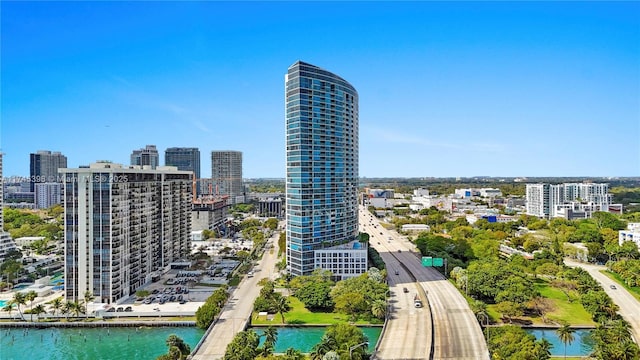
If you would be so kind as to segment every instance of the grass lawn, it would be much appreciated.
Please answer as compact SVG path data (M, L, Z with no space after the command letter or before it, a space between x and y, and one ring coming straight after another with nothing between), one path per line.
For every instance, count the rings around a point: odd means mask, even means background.
M629 287L623 280L621 276L616 273L606 270L602 270L601 273L614 280L621 286L628 290L632 296L634 296L639 302L640 300L640 286L633 287Z
M577 297L571 302L567 301L567 296L560 290L552 286L545 281L535 283L536 287L542 296L551 299L555 304L556 310L547 314L547 319L558 322L566 322L572 325L595 325L590 314L584 309ZM537 319L540 324L542 319Z
M555 305L556 309L546 315L546 318L554 322L566 322L572 325L596 325L591 319L591 315L583 308L577 296L574 298L573 302L569 302L566 295L560 290L550 285L548 282L541 279L536 279L535 285L542 296L552 300ZM540 317L521 316L513 319L515 324L517 320L531 321L533 325L545 325ZM495 310L495 305L487 305L487 312L494 322L499 320L501 314Z
M285 324L302 324L306 325L323 324L331 324L349 322L349 318L346 314L319 312L312 312L305 308L303 303L297 298L291 296L287 298L292 308L289 312L285 313ZM257 312L253 312L251 321L253 325L278 325L282 324L281 318L280 314L276 314L272 321L267 320L263 317L259 318ZM361 321L357 321L356 324L368 324L371 322Z

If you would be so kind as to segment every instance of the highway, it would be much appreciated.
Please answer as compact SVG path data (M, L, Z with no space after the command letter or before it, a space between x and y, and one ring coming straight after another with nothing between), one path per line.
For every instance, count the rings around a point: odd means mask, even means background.
M206 338L196 353L192 354L191 358L195 360L201 360L222 359L226 350L227 345L232 341L237 332L244 330L251 315L254 301L258 296L261 288L258 284L258 281L263 278L268 278L273 279L275 275L274 272L278 252L277 241L280 232L276 232L267 242L266 247L272 246L273 251L267 250L259 264L254 267L255 276L251 277L245 277L236 289L232 293L219 318Z
M595 280L601 284L605 292L619 308L618 312L625 320L629 322L636 344L640 339L640 302L630 294L627 290L605 275L600 272L607 269L605 266L575 262L565 259L564 263L568 266L573 267L579 267L587 271ZM612 284L616 289L611 288Z
M412 243L383 228L375 217L370 214L367 209L360 206L360 220L361 230L371 236L370 243L381 255L387 266L391 285L394 289L392 299L399 294L408 295L411 300L421 286L427 296L428 302L423 303L431 307L431 315L426 308L416 309L418 314L423 314L417 322L406 306L411 307L414 303L396 302L406 307L398 307L398 311L394 308L385 334L381 342L377 356L380 359L456 359L460 360L473 359L489 359L489 353L481 328L466 301L456 288L434 269L422 267L417 251ZM411 290L408 294L401 293L403 286ZM431 334L431 319L435 330ZM433 350L431 351L431 337L433 337ZM395 270L399 270L399 275L395 275Z

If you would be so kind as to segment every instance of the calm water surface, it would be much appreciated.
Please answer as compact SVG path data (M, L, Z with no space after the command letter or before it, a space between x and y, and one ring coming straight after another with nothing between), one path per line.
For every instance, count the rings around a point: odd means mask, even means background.
M89 359L117 360L148 359L152 360L168 351L165 341L169 335L174 334L180 337L193 348L203 335L204 331L194 327L146 327L144 328L76 328L20 329L0 329L0 359L7 360L49 359L54 360Z
M578 329L573 334L574 340L571 344L567 343L566 348L566 356L585 356L590 354L593 349L593 343L590 336L590 330ZM559 338L555 329L526 329L527 332L534 335L538 339L547 339L553 346L551 350L552 356L563 356L565 347L564 343Z

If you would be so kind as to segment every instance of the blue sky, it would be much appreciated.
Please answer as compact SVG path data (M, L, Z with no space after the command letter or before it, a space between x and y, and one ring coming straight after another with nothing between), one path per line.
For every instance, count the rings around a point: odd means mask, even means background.
M200 147L203 176L210 176L210 151L227 149L244 151L244 177L284 177L284 73L298 59L337 73L357 88L360 98L360 177L477 176L640 176L640 3L552 2L349 2L5 2L1 5L1 149L4 154L4 176L29 174L29 153L42 149L64 152L71 168L102 159L128 164L130 152L149 144L157 144L164 162L164 149L175 146Z

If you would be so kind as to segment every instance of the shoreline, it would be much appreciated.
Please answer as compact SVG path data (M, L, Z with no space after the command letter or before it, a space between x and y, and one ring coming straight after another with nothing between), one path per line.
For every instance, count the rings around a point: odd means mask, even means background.
M116 327L196 327L196 321L160 321L156 320L152 321L137 321L129 321L87 322L6 322L0 322L0 328L4 329L7 328L80 328L84 327L89 328Z

